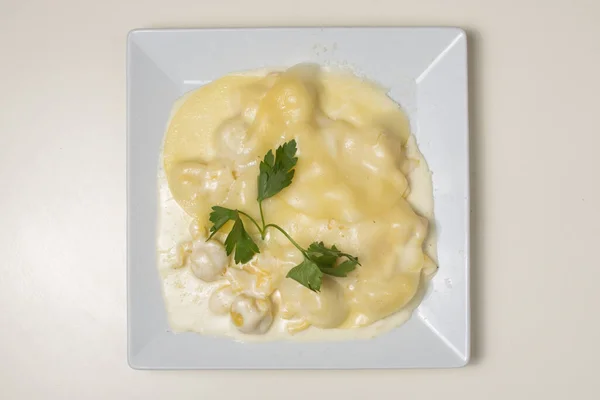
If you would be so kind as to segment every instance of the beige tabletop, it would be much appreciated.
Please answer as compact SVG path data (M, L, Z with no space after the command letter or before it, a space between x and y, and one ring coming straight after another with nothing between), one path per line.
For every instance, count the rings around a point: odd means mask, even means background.
M600 246L600 4L598 0L454 0L370 0L357 7L345 0L229 0L151 1L1 0L0 9L0 285L0 399L384 399L600 399L599 359L600 353L600 260L597 250ZM131 370L126 363L125 217L125 43L128 30L145 27L255 26L270 25L455 25L468 29L471 79L473 265L473 360L466 368L450 370L356 371L156 372Z

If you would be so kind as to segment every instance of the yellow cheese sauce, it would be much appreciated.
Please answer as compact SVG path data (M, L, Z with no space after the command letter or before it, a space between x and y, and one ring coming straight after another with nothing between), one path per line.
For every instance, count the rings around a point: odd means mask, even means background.
M211 335L224 335L240 340L340 340L373 337L405 322L419 303L428 279L435 270L435 240L429 228L433 221L433 203L431 174L410 130L408 120L398 105L378 86L348 73L321 69L313 65L299 65L285 71L271 72L262 71L225 76L186 95L175 104L165 137L159 174L158 259L168 317L173 332L191 331ZM229 229L223 229L209 243L205 243L211 224L208 217L213 205L242 210L260 221L257 199L258 165L266 152L292 139L296 139L298 160L292 184L262 204L266 219L281 226L303 247L317 240L360 258L361 265L344 278L324 276L320 292L314 292L286 277L288 271L303 260L302 254L278 231L270 230L263 241L256 227L246 222L246 228L261 251L246 265L235 265L232 256L225 258L222 246Z

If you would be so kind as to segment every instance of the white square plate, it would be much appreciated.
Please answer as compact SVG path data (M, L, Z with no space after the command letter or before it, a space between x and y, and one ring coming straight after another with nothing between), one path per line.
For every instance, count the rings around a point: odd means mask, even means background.
M178 369L391 368L456 367L466 365L469 357L469 193L468 147L467 65L466 34L458 28L275 28L257 29L134 30L129 34L127 53L128 137L128 360L133 369ZM345 342L306 343L284 342L241 344L225 338L213 338L191 333L175 334L169 331L155 259L157 201L156 180L160 146L172 105L176 99L186 92L230 72L268 67L288 66L306 61L349 68L390 88L390 94L408 113L413 131L433 173L436 226L438 237L439 272L434 277L424 301L405 325L374 339Z

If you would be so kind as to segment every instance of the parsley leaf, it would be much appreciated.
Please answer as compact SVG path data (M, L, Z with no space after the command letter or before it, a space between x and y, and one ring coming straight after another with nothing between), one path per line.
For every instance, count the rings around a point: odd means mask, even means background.
M211 239L229 220L234 221L239 219L239 214L237 210L233 210L223 207L217 206L213 206L209 219L214 225L209 229L211 233L208 239Z
M318 292L321 286L323 274L319 268L314 262L309 259L305 258L303 262L290 270L286 276L287 277L292 279L311 290Z
M346 277L348 273L354 270L359 263L357 258L346 254L337 249L335 245L330 248L326 247L323 242L313 242L307 250L304 261L290 270L286 277L293 279L311 290L319 292L324 274L339 277ZM347 259L335 267L336 261L341 257L346 257Z
M269 151L261 162L259 167L258 188L258 196L257 200L260 202L275 195L290 185L294 176L294 171L293 169L297 162L295 155L297 150L296 141L293 140L278 147L274 156L272 150Z
M255 254L259 253L258 247L254 242L245 229L242 220L238 217L225 241L225 247L228 255L232 253L235 247L235 252L234 259L236 263L246 263L250 261Z
M326 247L323 242L313 242L309 247L307 251L309 257L316 263L321 267L332 267L336 260L342 253L337 249L335 245L330 248Z
M349 272L353 271L358 263L358 261L349 259L334 267L321 267L320 270L325 274L326 274L338 277L346 277Z
M225 241L225 247L228 256L235 250L234 259L236 263L246 263L251 260L255 253L259 253L259 249L245 229L238 211L218 206L214 206L209 218L213 225L210 229L211 234L207 240L209 240L229 221L235 221L233 226Z
M286 276L315 292L320 291L324 274L337 277L345 277L360 264L358 258L341 251L334 245L329 248L322 242L313 242L307 249L303 248L278 225L265 223L262 206L262 201L275 195L290 185L294 176L294 168L298 160L295 156L297 149L296 142L293 140L278 147L275 152L269 150L260 164L257 182L258 186L258 200L262 225L258 223L255 219L245 212L218 206L213 207L209 218L213 225L210 229L210 240L228 221L234 221L233 226L225 241L225 248L228 255L234 254L235 263L247 263L259 252L259 248L245 229L241 216L249 219L258 229L263 239L267 228L272 227L284 234L287 238L304 256L304 260L289 271Z
M307 254L310 259L315 262L321 271L326 274L338 277L344 277L353 270L360 264L357 258L342 252L334 245L330 248L326 247L323 242L314 242L308 247ZM345 257L348 259L336 266L334 266L339 257Z

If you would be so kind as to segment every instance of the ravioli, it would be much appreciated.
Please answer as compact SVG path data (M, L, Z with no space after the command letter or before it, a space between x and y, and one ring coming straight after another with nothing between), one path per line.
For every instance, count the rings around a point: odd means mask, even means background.
M398 105L378 86L348 73L325 70L313 65L298 65L284 71L229 75L214 81L189 94L176 105L165 135L161 168L159 172L160 196L158 253L166 305L172 330L231 336L241 340L306 339L338 339L373 336L405 321L419 301L419 294L435 269L435 241L428 226L433 219L431 175L411 133L408 120ZM211 224L208 218L212 205L242 210L260 221L257 200L258 165L265 153L293 139L297 141L298 160L292 185L263 203L264 213L304 247L315 241L322 241L360 258L362 264L344 278L326 277L320 292L313 292L285 276L290 269L302 261L302 254L279 232L271 230L263 241L256 228L249 223L246 227L261 251L247 264L240 265L216 250L224 241L225 235L221 232L204 245Z

